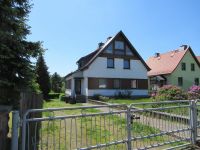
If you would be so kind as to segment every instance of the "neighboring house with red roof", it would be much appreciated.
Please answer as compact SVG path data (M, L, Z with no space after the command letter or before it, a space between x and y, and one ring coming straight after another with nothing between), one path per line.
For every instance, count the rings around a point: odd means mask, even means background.
M200 56L196 56L199 62L200 62Z
M170 51L166 53L161 54L157 53L153 56L148 59L146 63L151 69L148 73L149 80L150 86L150 90L155 90L155 91L164 85L169 85L169 84L178 86L186 90L191 86L194 85L199 85L200 71L200 63L195 55L192 50L190 46L186 45L184 45L179 48L175 50Z
M131 96L148 96L148 80L147 73L150 69L142 58L130 42L126 37L122 31L121 31L112 37L108 37L105 43L99 43L98 48L91 53L81 58L77 61L78 69L75 71L69 74L65 77L66 81L66 93L72 97L82 96L86 98L97 94L105 96L114 96L120 91L130 91Z

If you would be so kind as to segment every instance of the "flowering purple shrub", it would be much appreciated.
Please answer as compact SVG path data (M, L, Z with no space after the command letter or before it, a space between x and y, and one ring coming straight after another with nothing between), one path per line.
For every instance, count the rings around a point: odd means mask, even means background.
M188 99L192 100L193 98L193 100L196 99L200 99L200 86L198 86L194 85L190 87L188 91Z
M159 89L155 97L156 102L157 101L172 100L183 100L187 99L187 93L186 93L180 88L176 86L172 85L165 85Z

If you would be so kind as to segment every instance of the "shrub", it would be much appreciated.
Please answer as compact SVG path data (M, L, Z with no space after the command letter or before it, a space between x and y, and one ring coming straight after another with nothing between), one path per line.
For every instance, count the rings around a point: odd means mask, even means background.
M60 93L49 93L48 95L48 99L59 99Z
M155 101L159 101L170 100L183 100L187 99L187 93L184 92L181 88L171 85L166 85L162 87L158 90L158 91L155 97Z
M103 96L99 96L99 100L102 101L108 101L109 99L109 97Z
M200 99L200 86L198 86L194 85L190 87L188 91L188 99L190 100L194 99L192 100L199 99Z
M94 94L92 98L94 100L99 100L99 97L102 95L98 94Z
M109 100L109 97L103 96L99 94L96 94L91 98L98 101L105 101Z
M59 100L62 101L63 101L67 103L70 101L70 96L69 95L61 94L60 93Z
M132 92L133 91L126 90L124 91L116 91L115 96L116 99L123 98L131 98Z

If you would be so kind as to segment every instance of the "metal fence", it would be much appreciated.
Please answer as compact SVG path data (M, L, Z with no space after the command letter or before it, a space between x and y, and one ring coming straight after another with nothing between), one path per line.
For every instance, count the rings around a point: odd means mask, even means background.
M32 109L27 111L22 120L22 137L21 150L64 150L79 149L83 150L90 149L118 149L122 150L129 149L127 150L136 149L175 149L189 145L195 145L200 135L200 118L198 114L198 108L200 108L200 103L197 101L183 101L178 101L155 102L147 103L143 103L131 104L130 106L122 105L113 105L87 106L64 108L38 109ZM31 114L36 114L38 113L42 113L42 117L37 118L31 116L38 116Z

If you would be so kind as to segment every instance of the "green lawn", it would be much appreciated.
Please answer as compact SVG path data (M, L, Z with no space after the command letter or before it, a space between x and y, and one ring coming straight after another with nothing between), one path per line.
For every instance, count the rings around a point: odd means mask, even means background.
M106 102L110 103L125 104L129 105L130 104L135 103L148 102L152 102L152 99L150 98L141 98L137 99L110 99Z
M39 150L42 146L44 150L47 147L47 138L48 140L48 148L52 149L55 147L55 149L65 149L66 147L70 149L74 149L78 147L85 147L93 145L97 145L101 143L107 143L110 141L122 140L127 138L126 123L125 114L121 114L111 115L98 115L87 117L83 117L63 119L59 119L52 121L42 121L42 127L40 131L42 137L43 144L40 140ZM157 128L151 127L136 120L136 122L134 121L131 128L132 130L133 137L144 136L158 133L162 132ZM91 108L84 111L80 109L74 110L57 111L54 113L50 112L44 112L43 115L44 117L55 116L62 116L82 114L88 114L102 112L98 109ZM142 140L137 140L132 143L137 147L141 147L146 146L149 144L156 144L157 142L161 142L168 141L172 137L166 135L160 136L150 138L146 138ZM48 102L44 102L44 108L48 108L69 107L84 106L80 103L76 104L69 104L55 99ZM125 100L120 99L116 100L112 99L109 101L121 104L128 104L142 102L150 102L151 99L144 98L146 99L132 100L125 99ZM109 149L126 149L125 144L120 144L109 147ZM50 142L54 140L55 136L55 143Z

